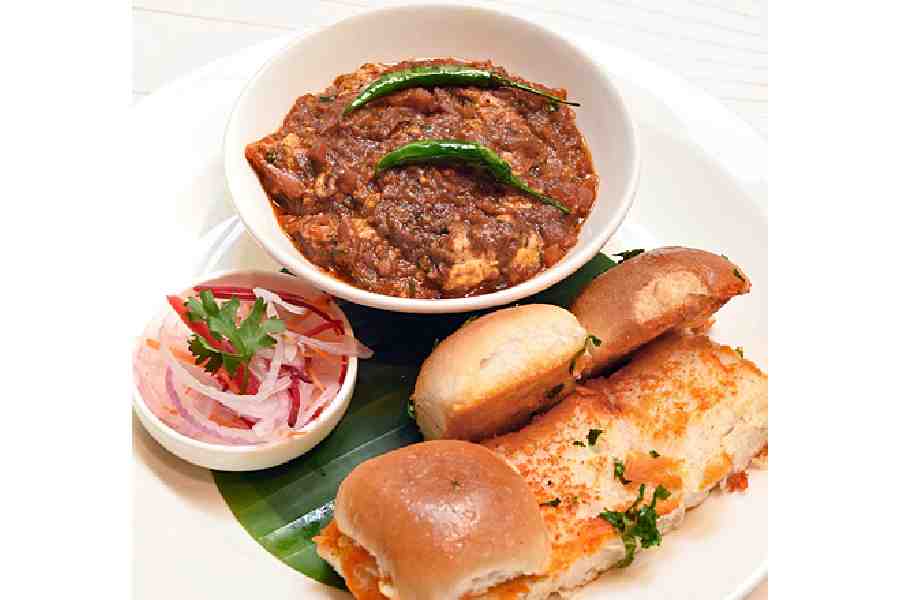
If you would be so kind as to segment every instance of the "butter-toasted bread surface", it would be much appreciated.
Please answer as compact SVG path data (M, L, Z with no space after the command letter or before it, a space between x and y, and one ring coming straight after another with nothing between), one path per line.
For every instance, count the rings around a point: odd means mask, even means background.
M767 443L767 377L752 363L731 349L714 343L706 337L669 334L640 349L631 362L607 379L591 380L544 415L538 417L522 430L486 441L484 445L499 453L519 470L538 499L552 541L552 566L547 574L509 582L505 587L519 586L516 590L492 589L481 597L536 600L586 583L624 558L626 551L617 531L598 515L605 510L624 511L636 498L642 482L650 490L662 484L672 495L658 505L660 532L668 532L682 520L686 509L700 503L715 486L744 469ZM625 467L620 479L614 475L617 461Z

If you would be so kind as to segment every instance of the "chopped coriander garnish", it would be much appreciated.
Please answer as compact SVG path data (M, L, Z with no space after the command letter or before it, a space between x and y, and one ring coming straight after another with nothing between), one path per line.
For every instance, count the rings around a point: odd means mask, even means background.
M335 96L320 95L319 97L318 97L321 102L332 102L335 98Z
M743 347L740 346L735 349L738 354L739 354L741 358L744 358L744 351Z
M540 506L557 507L559 506L561 502L560 498L557 497L553 499L545 502L540 503Z
M284 267L283 266L280 270L280 272L285 274L293 276L294 275L291 271Z
M645 484L640 485L638 497L632 505L625 511L604 511L598 515L612 525L619 533L625 546L626 556L615 566L621 568L629 566L633 561L636 548L639 540L642 549L661 544L662 536L657 526L659 517L656 511L657 500L666 500L671 494L666 488L660 485L655 488L650 504L639 508L637 507L643 500L645 492Z
M267 304L263 299L257 298L248 314L237 325L237 311L240 306L240 300L233 298L219 305L209 290L203 290L198 298L190 298L185 302L188 320L205 323L214 339L221 340L227 339L234 351L226 351L213 347L206 339L195 333L189 340L188 348L195 357L195 364L202 365L207 372L214 373L224 367L230 376L235 376L239 367L245 366L241 386L245 391L249 373L248 364L259 349L274 346L276 341L270 334L281 333L285 328L284 322L279 319L265 318Z
M273 164L276 160L278 155L276 151L274 150L268 150L265 155L265 159L269 164Z
M733 273L736 277L742 281L746 281L745 277L742 274L737 268L733 268Z
M581 447L586 447L586 445L583 441L579 440L572 441L573 445Z
M409 398L407 405L407 413L410 418L414 420L416 419L416 415L415 406L414 402L412 398Z
M604 431L600 429L593 429L593 428L588 431L587 438L588 443L591 447L595 445L599 437Z
M651 449L649 452L650 456L655 459L659 457L661 455L656 451Z
M618 253L614 253L614 256L620 257L619 264L629 259L644 253L645 249L634 249L625 251Z
M563 388L564 388L564 384L561 383L548 390L545 393L545 398L552 399L559 395Z
M596 336L591 334L587 335L583 346L575 355L570 362L569 369L570 374L574 372L578 360L589 351L589 344L597 347L603 342Z
M631 483L631 480L625 479L624 475L625 469L625 464L621 461L617 459L614 459L614 478L620 481L623 485L627 485Z

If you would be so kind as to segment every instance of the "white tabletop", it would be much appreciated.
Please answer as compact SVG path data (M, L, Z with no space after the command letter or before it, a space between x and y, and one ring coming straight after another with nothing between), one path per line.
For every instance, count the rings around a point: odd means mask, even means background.
M768 72L767 6L765 0L570 0L554 3L537 0L471 0L466 3L504 9L558 28L588 35L630 51L663 66L713 95L754 127L765 138L768 130L767 92ZM283 35L286 31L325 24L374 6L398 3L381 0L314 0L290 1L232 0L133 0L134 54L134 102L141 99L169 81L207 63L261 41ZM750 600L767 599L767 581L751 595Z

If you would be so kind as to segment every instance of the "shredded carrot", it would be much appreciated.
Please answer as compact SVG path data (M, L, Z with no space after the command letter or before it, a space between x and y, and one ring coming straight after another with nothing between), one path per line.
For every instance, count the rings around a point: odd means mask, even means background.
M170 346L169 349L173 356L182 362L191 365L195 365L195 361L193 356L181 349ZM236 394L240 393L240 389L236 382L228 375L227 371L223 368L216 373L226 384L231 392Z
M236 382L230 377L225 369L220 369L217 374L226 384L231 392L236 394L240 394L240 389Z
M324 351L314 346L309 346L309 349L317 354L322 358L327 358L328 354L324 352Z
M312 369L308 369L307 372L310 377L313 381L314 385L319 388L319 390L324 392L325 387L319 380Z
M310 299L309 302L314 305L320 308L326 309L332 301L332 296L324 292L322 292L320 296Z
M147 346L155 350L159 350L160 346L160 345L159 341L153 338L145 338L145 342Z
M190 354L183 350L175 347L170 346L169 349L173 356L178 359L182 362L193 365L194 363L194 357Z
M302 333L298 327L300 323L306 319L311 315L314 314L312 310L307 310L303 315L297 315L291 312L290 317L283 319L287 330L292 331L296 333Z

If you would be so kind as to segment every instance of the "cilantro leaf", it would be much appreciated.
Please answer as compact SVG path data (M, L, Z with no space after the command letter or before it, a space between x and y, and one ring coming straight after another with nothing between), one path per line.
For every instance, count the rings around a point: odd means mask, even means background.
M617 530L623 534L628 525L624 512L612 511L602 511L599 516L605 520Z
M189 350L195 357L195 365L202 366L208 373L215 374L223 366L230 376L234 376L240 363L240 358L233 354L227 353L210 346L208 342L195 333L189 340Z
M644 253L645 249L634 249L612 254L620 258L619 264L629 259Z
M207 372L212 373L216 373L223 365L223 353L216 349L211 347L205 340L198 335L195 334L189 338L188 346L191 353L195 358L195 365L202 365Z
M649 452L650 456L655 459L656 458L657 458L661 455L655 450L651 449Z
M595 445L599 437L604 431L600 429L593 429L593 428L588 431L587 438L588 443L591 447Z
M633 561L638 541L643 549L662 543L662 535L658 528L658 520L659 516L656 511L657 500L666 500L671 494L664 486L657 486L653 493L651 501L648 505L640 506L645 494L645 485L641 484L638 496L634 503L625 511L603 511L598 516L608 522L621 536L625 549L626 555L615 567L622 568L629 566Z
M574 373L578 360L589 352L589 345L598 346L603 342L596 336L590 334L587 335L583 346L573 357L570 362L569 369L570 374Z
M657 500L661 499L664 500L670 496L670 492L662 486L658 486L654 491L650 505L644 506L637 510L635 518L635 523L632 529L633 535L641 540L641 547L645 548L661 544L662 536L657 527L657 523L658 515L656 511Z
M614 459L614 478L620 481L623 485L627 485L631 483L631 480L629 480L624 477L625 467L624 463L618 459Z
M560 498L557 497L553 499L545 502L540 503L540 506L557 507L559 506L561 502Z
M214 373L224 367L231 377L236 374L239 366L248 364L258 350L275 345L276 341L271 334L281 333L285 328L284 322L279 319L266 318L266 303L262 298L257 299L246 317L237 322L237 312L240 307L240 300L233 298L219 305L209 290L203 290L198 298L191 298L184 303L188 311L188 320L206 323L211 335L216 341L227 340L230 344L232 352L213 347L209 341L196 334L190 338L188 348L195 358L195 364L202 365L207 372ZM244 371L244 381L242 385L246 384L247 370Z
M573 445L581 447L586 447L586 445L583 441L579 440L572 441Z

